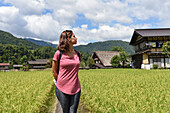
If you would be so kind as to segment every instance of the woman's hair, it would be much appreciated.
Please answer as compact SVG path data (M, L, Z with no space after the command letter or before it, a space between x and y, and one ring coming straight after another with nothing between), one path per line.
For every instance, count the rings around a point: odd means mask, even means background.
M59 44L57 48L57 50L64 51L64 52L69 50L69 44L70 46L68 39L69 37L70 39L73 33L71 30L66 30L62 32L59 39Z

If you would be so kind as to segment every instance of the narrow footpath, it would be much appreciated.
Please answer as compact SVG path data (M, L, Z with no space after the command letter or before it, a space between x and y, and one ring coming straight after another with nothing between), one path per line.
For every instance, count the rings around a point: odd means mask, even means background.
M91 113L89 109L87 108L85 104L82 104L84 103L80 100L79 106L78 109L78 113ZM59 104L57 97L56 99L56 103L54 104L56 104L54 109L53 112L54 113L63 113L62 110L60 103Z

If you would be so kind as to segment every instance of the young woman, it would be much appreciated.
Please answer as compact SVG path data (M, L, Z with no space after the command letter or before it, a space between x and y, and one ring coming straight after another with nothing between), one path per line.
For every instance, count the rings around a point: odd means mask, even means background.
M71 30L66 30L61 33L59 41L59 44L53 58L52 69L54 78L57 82L55 91L56 93L56 95L61 105L63 112L64 113L76 113L77 111L78 106L81 92L80 81L79 83L78 72L80 64L80 60L78 55L76 51L73 49L73 45L76 44L77 44L77 39L74 34ZM60 53L61 51L62 53L60 61L59 66L58 68L58 61ZM59 69L59 74L57 74L57 69Z

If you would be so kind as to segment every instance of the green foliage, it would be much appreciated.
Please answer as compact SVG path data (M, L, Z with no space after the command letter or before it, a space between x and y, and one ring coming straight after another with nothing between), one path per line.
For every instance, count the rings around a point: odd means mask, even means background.
M27 64L28 60L27 56L25 54L20 60L21 64Z
M91 69L94 64L94 60L90 57L89 56L87 60L87 64Z
M85 62L83 61L82 62L81 60L80 67L85 68L86 66Z
M0 63L5 63L9 62L11 64L27 64L27 61L31 60L40 59L48 59L52 58L56 50L55 48L50 47L46 47L38 48L34 50L30 50L25 46L21 45L17 46L8 44L4 45L6 44L0 44Z
M21 38L17 38L11 34L7 32L3 31L0 30L0 43L3 44L8 44L15 45L20 46L18 45L23 45L30 49L40 48L41 46L35 44L35 43L25 40Z
M113 46L112 51L119 51L120 52L125 50L121 47L114 47Z
M123 51L123 52L120 53L120 60L122 63L123 68L124 66L127 61L127 59L128 53L127 53Z
M129 45L129 42L127 42L119 40L112 40L108 41L100 42L90 43L86 45L82 45L74 47L76 50L81 51L84 53L89 52L87 53L92 54L92 52L97 51L107 51L112 49L114 45L114 47L120 47L122 48L127 52L131 54L135 53L133 47L134 46Z
M158 64L153 64L153 69L158 69Z
M162 52L162 53L166 55L170 58L170 41L167 41L165 45L163 45Z
M116 55L112 57L111 62L112 66L115 67L120 67L120 59L118 55Z

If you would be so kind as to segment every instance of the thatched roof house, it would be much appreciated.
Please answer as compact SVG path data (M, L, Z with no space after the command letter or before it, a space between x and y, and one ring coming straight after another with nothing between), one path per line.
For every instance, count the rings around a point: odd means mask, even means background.
M18 69L18 70L24 66L22 65L13 65L13 69Z
M108 68L112 67L111 63L110 63L113 56L118 55L119 57L119 52L117 51L94 51L92 55L93 60L94 58L95 63L95 67L98 68Z

